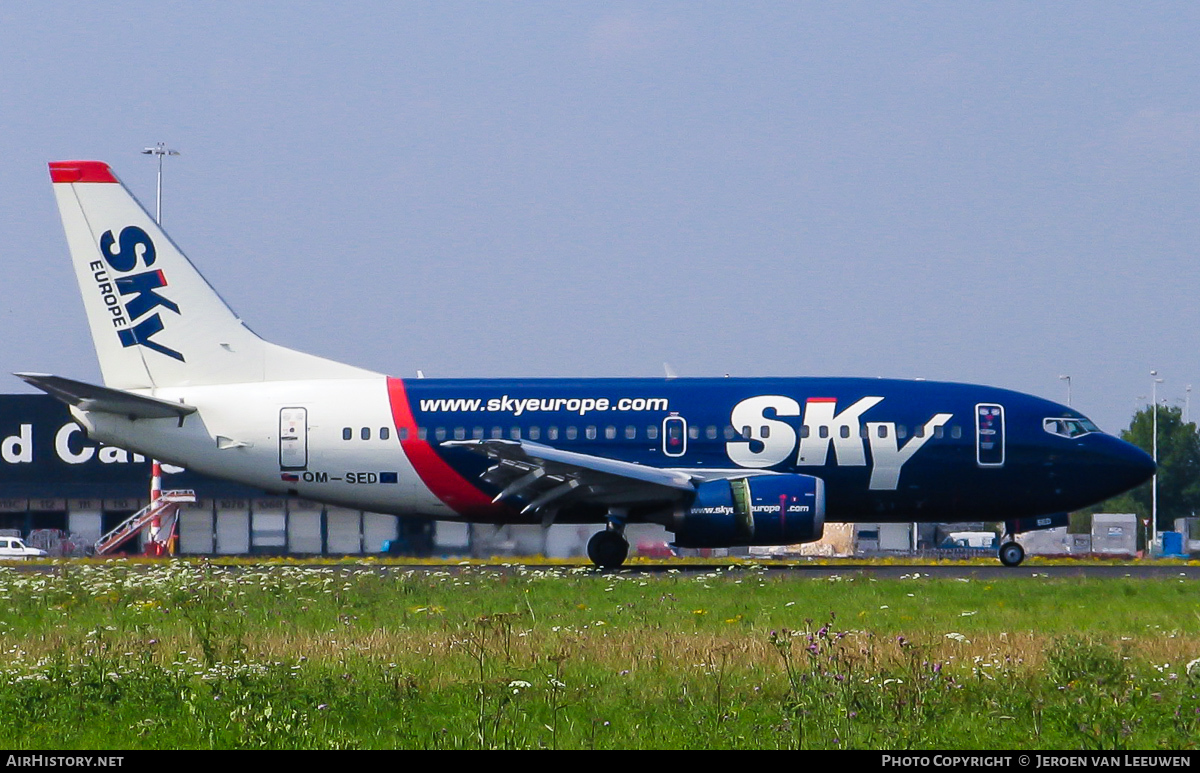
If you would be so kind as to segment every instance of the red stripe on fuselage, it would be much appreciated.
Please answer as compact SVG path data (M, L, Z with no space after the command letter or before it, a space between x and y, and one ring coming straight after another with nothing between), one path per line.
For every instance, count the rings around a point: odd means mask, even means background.
M389 378L387 379L389 400L396 429L402 438L401 443L403 450L423 483L438 498L461 515L495 514L500 508L486 495L461 476L438 455L429 442L419 439L418 432L402 379Z

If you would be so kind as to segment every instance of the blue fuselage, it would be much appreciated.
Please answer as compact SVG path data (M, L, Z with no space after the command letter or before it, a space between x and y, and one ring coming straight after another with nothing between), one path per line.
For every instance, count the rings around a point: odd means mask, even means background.
M954 383L851 378L727 378L715 379L481 380L405 380L404 385L418 434L451 467L488 494L496 493L480 477L490 463L465 449L440 446L440 441L496 438L519 439L604 458L722 478L735 474L790 473L814 476L824 480L828 521L911 521L1006 520L1076 510L1141 484L1153 473L1154 464L1144 451L1095 429L1080 413L1060 404L1010 390ZM597 513L567 509L558 520L593 520Z

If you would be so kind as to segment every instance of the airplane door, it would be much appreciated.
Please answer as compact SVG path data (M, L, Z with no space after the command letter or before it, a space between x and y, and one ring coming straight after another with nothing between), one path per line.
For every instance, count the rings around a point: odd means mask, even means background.
M280 409L279 426L279 460L281 469L290 470L304 469L307 465L307 409L302 407L292 407Z
M1005 426L1003 406L996 404L978 404L975 409L976 419L977 462L980 467L1003 467L1005 459Z
M687 439L687 421L678 415L672 415L663 420L663 453L669 457L681 457L686 453Z

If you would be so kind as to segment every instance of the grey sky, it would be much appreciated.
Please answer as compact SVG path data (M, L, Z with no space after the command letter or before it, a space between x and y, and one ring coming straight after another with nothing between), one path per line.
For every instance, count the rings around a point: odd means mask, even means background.
M1173 403L1200 374L1197 361L1200 197L1200 7L1194 4L1016 3L148 3L0 3L0 254L9 277L0 291L4 368L99 379L47 175L46 161L77 158L105 160L152 210L155 164L138 151L161 139L184 154L167 161L164 219L168 231L253 328L270 340L397 375L464 376L660 376L666 360L682 375L876 375L969 381L1005 386L1066 401L1061 374L1071 374L1075 406L1115 432L1148 397L1152 367L1166 379L1159 393ZM2 391L25 391L11 377Z

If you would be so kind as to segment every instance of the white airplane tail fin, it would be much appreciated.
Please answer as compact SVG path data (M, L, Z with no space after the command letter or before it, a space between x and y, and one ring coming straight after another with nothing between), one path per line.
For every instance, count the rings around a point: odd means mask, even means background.
M93 161L50 162L51 177L105 384L118 389L129 389L309 378L342 378L375 374L268 343L249 330L104 163Z

